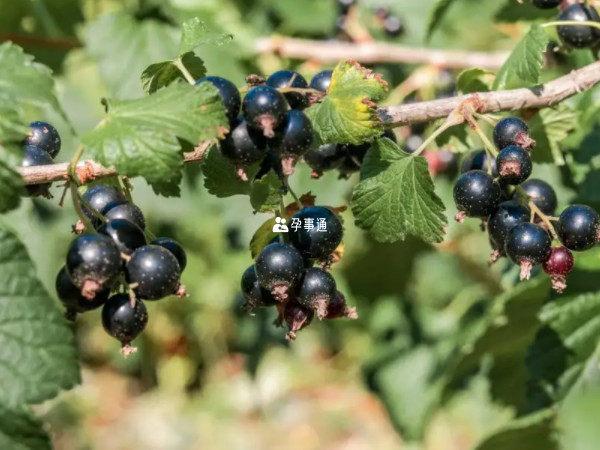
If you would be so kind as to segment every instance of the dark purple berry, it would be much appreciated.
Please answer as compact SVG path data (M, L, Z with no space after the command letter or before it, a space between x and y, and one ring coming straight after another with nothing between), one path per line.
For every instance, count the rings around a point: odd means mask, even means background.
M505 242L505 250L508 256L517 264L521 266L521 279L529 279L531 270L534 265L540 264L547 260L551 251L551 239L547 231L538 225L529 222L519 224L512 228L508 233Z
M483 171L488 172L489 169L488 164L488 160L491 160L492 175L495 179L498 175L496 164L496 158L489 158L488 153L484 150L476 150L466 155L461 164L461 173L465 173L472 170L479 170Z
M237 117L239 115L241 103L241 99L238 88L230 81L224 78L213 76L207 76L196 81L196 86L204 82L209 82L217 88L228 118L230 122L234 121Z
M138 226L124 219L114 219L103 224L98 228L98 232L111 238L119 250L123 254L130 255L138 248L146 245L146 241L144 233Z
M333 72L332 70L326 70L320 72L313 76L310 84L310 88L326 93L329 88L331 84L331 80Z
M74 285L64 265L58 273L55 283L55 286L58 298L66 308L68 317L78 313L83 313L97 308L103 305L106 301L110 293L109 289L97 293L93 299L84 298L81 294L81 289Z
M308 326L312 322L314 315L313 310L294 301L290 301L284 306L283 317L290 331L286 334L286 339L291 340L295 340L298 332Z
M593 209L585 205L572 205L565 209L560 215L557 229L560 239L564 246L571 250L578 251L583 251L592 248L598 241L600 230L600 218L597 212Z
M530 130L526 123L521 119L514 117L507 117L498 122L493 131L493 137L494 143L499 150L515 145L527 149L531 148L533 146L533 142L530 136Z
M525 181L531 174L533 168L531 158L528 152L520 147L516 146L509 146L500 151L496 159L496 164L499 175L503 182L512 185L518 185Z
M565 247L556 247L551 250L550 256L543 264L543 270L551 277L553 289L561 294L566 288L566 275L571 272L574 266L574 257L570 250Z
M30 134L25 138L24 145L32 145L40 148L44 150L49 154L51 158L55 158L59 152L61 147L61 139L59 134L53 126L45 122L38 121L30 123Z
M254 265L250 265L246 270L242 276L241 281L241 290L244 297L247 302L247 308L249 309L257 307L265 307L272 306L278 303L278 300L267 290L261 287L257 277Z
M454 186L454 200L459 211L457 218L460 222L464 214L468 217L485 218L494 212L498 206L502 195L500 186L493 179L489 174L483 171L476 170L472 170L461 175Z
M178 242L173 239L165 237L159 237L152 241L151 244L160 246L166 249L172 253L178 262L182 273L187 265L187 255L183 247Z
M230 132L220 144L222 155L236 165L244 167L262 160L267 155L267 141L263 135L257 131L249 127L245 120L239 118L234 121Z
M72 242L67 253L66 264L66 268L69 275L74 284L81 289L81 294L85 297L90 299L94 298L95 294L107 288L112 280L118 275L122 267L122 260L120 252L117 246L110 237L99 234L85 235L79 237Z
M136 225L141 229L144 230L146 225L145 217L139 207L132 203L126 203L119 205L115 206L108 210L105 214L105 218L109 220L122 219L126 220Z
M87 189L82 196L83 200L99 214L104 215L111 209L116 206L127 203L125 196L115 188L111 186L100 184L96 184ZM83 211L89 219L95 222L98 220L97 216L84 205L82 205Z
M244 99L242 105L242 109L245 120L250 124L250 126L261 131L266 138L273 138L275 135L275 130L284 122L286 113L288 109L288 105L282 94L277 90L269 86L258 86L249 90Z
M336 283L332 275L320 268L313 267L306 270L302 279L297 288L297 299L299 303L315 311L319 319L323 319L327 314L329 302L333 300L337 291Z
M530 200L545 214L552 217L555 213L557 206L557 199L556 194L551 185L544 181L539 179L529 179L520 186ZM513 199L518 200L520 197L518 192L513 193Z
M329 303L327 307L327 314L324 319L333 319L342 318L357 319L358 317L355 307L349 307L344 296L341 292L337 291L335 296Z
M551 9L556 7L560 5L560 3L564 0L533 0L533 5L541 9Z
M346 156L339 167L337 169L344 178L352 174L360 171L365 156L371 145L370 143L362 143L364 144L356 145L349 144L341 146L346 150Z
M278 135L274 145L277 152L282 155L299 156L303 155L311 146L313 138L313 128L311 122L303 112L296 109L292 109L286 113L285 121Z
M308 84L305 78L297 72L290 70L281 70L272 74L267 78L266 83L269 86L276 89L281 89L290 87L293 88L302 88L304 89L308 88ZM287 92L283 94L292 109L304 109L308 104L306 97L302 93L296 92Z
M296 248L288 244L280 243L273 243L266 246L261 252L257 258L255 264L256 275L262 287L272 293L274 297L281 301L288 299L289 289L294 287L299 281L304 270L304 263L301 255Z
M501 203L496 211L488 218L488 231L491 240L494 244L493 248L499 251L503 251L506 237L509 231L515 226L521 223L530 221L530 211L525 207L514 201L507 201Z
M575 48L587 48L591 47L600 41L600 30L589 26L580 26L564 25L557 28L558 33L563 42ZM558 15L557 21L596 22L600 22L600 16L594 7L585 5L581 3L576 3L568 6Z
M135 250L126 264L126 276L128 283L135 285L134 292L139 298L147 300L157 300L176 293L179 283L181 272L179 264L176 258L170 251L163 247L156 245L146 245Z
M27 167L49 165L54 163L49 153L41 148L33 145L26 145L24 149L25 153L20 167ZM51 187L51 183L42 183L44 184L27 185L26 188L27 196L32 197L41 196L50 197L49 188Z
M135 349L129 345L143 330L147 324L148 320L147 310L145 305L141 300L136 300L133 305L128 295L122 294L117 294L108 299L103 308L102 313L102 324L107 333L122 343L124 347L122 351L125 356L135 352Z
M387 35L394 38L399 37L403 35L405 31L405 27L402 21L398 17L390 16L384 19L384 30Z
M347 155L347 151L345 147L337 144L325 144L313 150L310 150L304 154L304 161L310 166L314 173L314 176L318 176L325 172L338 168L344 161Z
M343 235L343 227L341 221L331 209L321 206L305 207L293 216L290 223L289 238L292 245L306 258L321 260L326 260L342 241Z

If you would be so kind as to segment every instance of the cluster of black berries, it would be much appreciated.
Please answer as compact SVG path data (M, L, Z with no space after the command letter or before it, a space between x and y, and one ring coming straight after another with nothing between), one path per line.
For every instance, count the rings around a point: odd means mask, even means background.
M332 71L324 71L315 75L309 85L303 76L293 70L281 70L268 77L265 82L253 80L257 85L250 88L242 100L238 88L232 83L224 78L212 76L199 79L196 84L209 82L217 87L231 125L231 131L220 144L221 154L235 165L241 178L246 179L245 167L261 161L267 172L271 167L278 173L290 174L299 158L309 150L313 141L313 128L311 122L301 110L307 107L317 91L324 96L331 82Z
M569 46L577 48L590 48L600 42L600 29L588 26L568 25L558 26L558 33L562 41ZM594 7L581 3L574 3L564 7L557 17L557 21L584 22L596 22L600 23L600 16ZM551 9L560 6L563 0L531 0L536 7L543 9Z
M246 307L250 312L252 308L276 306L280 315L275 324L281 327L285 323L289 329L286 338L293 341L296 337L296 333L310 324L315 315L320 319L357 318L355 308L347 306L344 296L338 291L333 277L328 271L332 261L332 254L342 241L343 229L341 221L331 209L321 206L304 207L291 218L289 233L281 233L282 240L276 239L262 250L255 262L244 273L241 280L241 291L247 303ZM316 262L322 263L320 267L315 267Z
M45 122L37 121L30 124L30 133L23 142L24 154L21 164L22 167L39 166L53 164L53 160L59 153L61 146L61 139L56 129L51 125ZM30 185L26 186L26 192L28 197L36 197L40 196L48 198L52 198L49 189L52 183L43 183L45 184Z
M507 256L521 267L521 279L529 279L532 266L540 264L552 279L555 291L562 292L566 287L566 275L573 269L574 259L571 251L584 251L593 247L600 239L600 217L596 211L586 205L570 205L558 217L554 217L557 204L556 194L551 186L542 180L528 179L532 170L530 150L536 144L531 138L526 123L516 117L502 119L496 126L493 134L495 146L500 150L495 160L482 151L475 152L467 157L462 167L463 173L454 186L454 199L458 209L457 220L461 221L466 217L480 218L487 227L490 243L493 249L492 262L502 256Z
M123 194L112 186L98 184L89 187L82 197L83 211L95 228L96 234L82 234L72 242L67 253L65 266L61 268L56 279L56 289L58 297L65 306L67 319L74 320L77 314L92 310L102 306L102 323L107 332L123 344L122 353L126 355L133 353L136 349L130 346L131 341L145 328L148 319L147 310L142 300L158 300L170 295L185 296L185 289L180 283L180 276L187 263L186 253L179 243L169 238L157 238L147 244L145 233L146 222L143 213L135 204L128 202Z

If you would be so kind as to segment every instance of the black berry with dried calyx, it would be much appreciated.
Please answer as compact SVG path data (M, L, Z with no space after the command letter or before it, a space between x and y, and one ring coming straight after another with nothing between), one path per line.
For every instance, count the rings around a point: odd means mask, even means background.
M311 309L295 301L288 301L283 310L283 319L290 331L286 335L286 339L292 341L296 339L298 332L308 326L312 322L314 315L314 311Z
M284 122L286 113L288 109L288 105L282 94L275 88L268 86L258 86L249 90L244 99L242 105L242 111L245 119L251 127L260 130L265 137L272 138L275 136L275 130Z
M297 288L297 299L300 304L310 308L316 312L318 318L322 319L326 317L329 303L334 299L337 290L335 281L332 275L319 268L313 267L306 270L302 279Z
M531 275L531 270L534 265L540 264L546 261L550 255L552 241L547 231L537 224L529 223L522 223L512 228L508 233L505 242L505 250L508 256L517 264L521 266L521 280L529 279Z
M148 320L147 310L145 304L139 300L131 300L129 296L124 294L116 294L109 298L105 304L102 311L102 323L106 332L113 337L121 342L122 346L121 353L126 357L138 350L129 344L141 333L147 324Z
M65 267L63 265L57 276L55 283L55 287L58 298L65 307L66 311L65 315L72 321L77 313L83 313L97 308L103 305L109 297L110 291L109 289L96 293L93 299L89 299L81 295L81 289L74 285Z
M496 125L493 131L493 137L494 143L499 150L514 145L527 149L532 149L535 145L535 141L531 138L529 128L523 120L515 117L508 117L499 121Z
M304 269L304 262L302 256L298 250L291 245L279 242L275 242L268 245L263 249L257 258L255 264L256 274L260 284L263 288L271 292L274 297L280 301L285 301L288 297L291 289L293 289L301 279Z
M525 181L531 174L533 167L532 161L528 152L522 148L517 146L508 146L500 151L496 159L496 165L501 180L505 183L512 185L518 185Z
M499 184L495 182L491 175L486 172L477 170L473 170L465 173L458 179L454 187L453 194L458 211L456 218L460 223L465 217L485 218L494 212L500 202L502 194Z
M329 303L327 307L327 313L324 319L330 319L346 318L354 320L358 318L358 315L355 307L351 307L347 305L345 297L340 291L336 291L336 294L333 298Z

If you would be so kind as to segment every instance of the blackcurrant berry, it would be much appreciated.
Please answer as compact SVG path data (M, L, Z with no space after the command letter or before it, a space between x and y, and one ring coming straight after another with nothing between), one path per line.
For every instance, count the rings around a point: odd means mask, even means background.
M560 216L557 229L560 239L564 246L571 250L578 251L583 251L592 248L598 241L600 230L600 218L597 212L593 209L585 205L571 205L562 212Z
M469 171L474 170L488 171L488 160L490 160L488 153L484 150L476 150L466 155L461 164L461 174ZM491 163L492 175L494 178L498 177L496 162L496 158L491 158Z
M371 145L370 143L364 143L359 145L350 145L352 144L343 145L346 151L346 156L338 168L338 170L342 176L347 176L353 173L360 171L365 156Z
M267 290L261 287L257 277L254 265L250 265L243 274L241 280L241 291L247 303L246 307L249 309L257 307L265 307L272 306L278 303L278 300Z
M298 332L308 326L312 322L314 315L313 310L294 301L290 301L284 306L283 317L290 331L286 335L286 339L291 340L295 340Z
M273 243L266 246L261 252L257 258L255 264L256 274L261 286L271 292L276 299L282 301L287 299L289 289L295 286L299 281L302 275L304 268L304 263L301 255L296 248L290 245L282 243Z
M520 186L530 200L545 214L550 216L554 216L557 206L557 199L556 194L551 185L544 181L539 179L529 179ZM519 199L519 193L515 192L513 195L513 199Z
M303 257L313 259L322 260L326 260L342 241L343 235L343 229L341 221L333 211L328 208L321 206L305 207L292 217L289 238L293 246L299 250ZM294 224L300 225L296 228Z
M496 159L496 164L501 180L506 183L512 185L518 185L525 181L531 174L533 166L529 153L520 147L516 146L509 146L500 151Z
M146 245L135 250L126 264L126 276L128 283L135 285L134 292L140 298L146 300L157 300L176 293L179 283L181 271L179 264L176 258L170 251L163 247L156 245Z
M503 251L506 237L509 231L515 226L521 223L528 222L530 218L530 211L525 207L514 201L507 201L501 203L496 211L488 218L488 230L490 238L494 244L494 250Z
M335 144L325 144L313 150L310 150L304 154L304 161L310 166L313 171L313 176L316 177L320 176L324 172L338 168L343 163L347 155L347 149L343 146Z
M178 242L173 239L165 237L159 237L152 241L151 244L160 246L165 248L173 254L177 260L180 267L182 273L187 265L187 255L183 247Z
M148 320L147 310L145 305L141 300L136 300L133 305L128 295L122 294L116 294L108 299L102 310L102 324L107 333L118 340L123 344L122 354L128 355L137 351L130 344L143 330L147 324Z
M305 78L297 72L290 70L281 70L272 74L267 78L266 83L269 86L276 89L281 89L290 87L293 88L308 88L308 84ZM296 92L287 92L283 94L292 109L304 109L308 104L306 97L302 93Z
M120 252L117 246L110 237L100 234L84 235L79 237L72 242L67 253L66 268L69 275L74 284L81 289L81 294L85 297L90 299L94 298L95 294L107 288L112 280L116 277L121 270L122 266L122 260Z
M560 3L564 0L533 0L533 5L541 9L551 9L556 7L560 5Z
M310 88L326 93L329 88L331 84L331 80L333 72L332 70L326 70L320 72L313 76L310 84Z
M230 122L234 121L237 117L240 111L241 99L238 88L230 81L224 78L213 76L207 76L196 81L196 86L204 82L209 82L215 86L218 90L218 92L226 112L226 114Z
M83 200L100 215L104 215L111 209L116 206L127 203L125 196L115 188L107 185L98 184L89 187L82 196ZM82 205L83 211L90 220L97 222L98 220L97 216L84 205Z
M128 221L136 225L144 231L146 224L145 218L143 213L138 206L132 203L123 203L125 204L118 205L111 208L104 214L106 219L111 220L119 219L123 219Z
M538 225L528 222L519 224L512 228L508 233L505 242L505 250L508 256L517 264L521 266L521 279L530 279L531 269L534 265L540 264L547 260L551 251L551 239L547 231Z
M355 307L349 307L344 296L341 292L337 291L335 296L329 303L327 307L327 314L324 319L335 319L344 317L351 319L357 319L358 317Z
M320 268L313 267L306 270L302 279L297 288L297 298L299 303L315 311L319 319L323 319L327 314L329 302L334 299L337 290L336 283L332 275Z
M53 161L48 152L39 147L32 145L26 145L24 149L25 151L23 159L21 163L21 167L27 167L47 165L53 164ZM49 188L51 187L51 183L42 183L44 184L27 185L26 188L27 195L31 197L42 196L49 196Z
M124 219L114 219L102 224L98 229L99 233L111 238L119 250L123 254L130 255L138 248L146 245L146 241L144 233L138 226Z
M398 37L403 35L405 31L405 27L402 21L398 17L392 16L388 16L384 21L384 30L387 35L394 38Z
M238 117L233 123L230 133L220 143L222 155L236 165L244 167L262 160L267 155L267 141L263 135L248 126L248 122Z
M303 112L296 109L292 109L286 113L285 121L278 135L274 146L279 154L284 155L297 156L301 156L310 148L313 138L313 128L311 122Z
M64 265L58 273L55 283L55 286L58 298L63 304L67 311L67 316L74 319L73 315L77 313L83 313L97 308L103 305L106 301L110 293L109 289L97 293L93 299L84 298L81 294L81 289L74 285Z
M496 125L493 131L493 137L494 143L499 150L515 145L528 149L532 147L534 142L530 137L530 130L526 123L521 119L514 117L508 117L499 121Z
M596 44L600 39L600 30L589 26L576 26L564 25L557 28L558 33L563 42L575 48L589 48ZM585 5L581 3L575 3L565 8L558 16L558 21L573 21L582 22L587 21L596 22L600 22L600 16L594 7Z
M261 130L264 136L268 138L273 138L275 134L275 129L281 125L284 121L288 106L286 101L282 94L277 90L269 86L258 86L249 90L244 99L242 105L242 109L245 120L254 128Z
M502 195L500 186L493 179L489 174L483 171L473 170L462 174L455 184L453 193L455 202L459 212L457 216L457 220L461 221L463 216L483 218L488 216L494 212L498 206Z
M40 148L44 150L49 154L51 158L55 158L59 152L61 147L61 139L56 129L51 125L45 122L38 121L30 123L30 134L25 138L24 145L32 145Z
M395 133L391 130L386 130L381 137L386 138L391 140L395 143L397 143L397 138Z
M281 157L273 151L268 151L265 157L260 164L259 170L255 176L254 180L259 180L272 170L277 174L280 179L283 179L283 171Z
M561 294L567 288L566 280L566 275L571 272L574 266L574 257L570 250L565 247L556 247L552 249L549 257L543 264L544 271L551 277L553 289Z

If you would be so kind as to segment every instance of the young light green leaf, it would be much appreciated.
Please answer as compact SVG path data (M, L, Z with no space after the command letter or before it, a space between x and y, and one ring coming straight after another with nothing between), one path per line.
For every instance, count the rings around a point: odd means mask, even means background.
M521 40L498 72L493 87L494 90L504 89L515 77L520 83L518 84L532 85L538 83L541 70L543 66L543 54L546 50L549 38L545 30L536 24L533 24L528 32Z
M272 240L278 236L278 233L273 232L273 228L276 223L275 218L276 217L272 217L265 221L256 231L251 239L249 246L250 252L253 259L259 255L263 248L267 246Z
M375 102L382 99L387 91L387 83L377 74L355 63L343 62L338 64L333 73L331 85L327 95L322 102L314 105L306 111L321 142L330 143L347 143L358 144L382 134L383 130L382 121L378 118Z
M463 94L466 94L474 92L485 92L489 91L492 72L478 67L467 69L462 71L457 77L456 86L457 84L457 91Z
M141 76L142 86L146 93L153 93L159 89L165 87L178 80L186 80L180 69L176 65L174 61L165 61L152 64L145 69ZM197 57L193 52L187 52L180 57L179 61L187 70L194 79L198 80L206 75L206 69L201 58Z
M203 160L202 170L204 177L204 187L213 195L222 198L238 195L247 195L251 193L252 186L249 180L253 179L259 168L258 163L244 170L247 180L242 180L239 175L237 168L221 155L220 149L216 146L212 146L208 151Z
M44 430L41 422L32 416L31 412L28 407L20 406L22 407L9 408L4 405L0 405L0 448L14 450L51 450L52 446L48 435Z
M13 233L4 228L0 228L0 380L0 404L6 407L20 405L24 403L38 403L53 397L62 389L69 389L80 381L76 350L73 335L56 305L52 300L36 276L36 270L25 248Z
M578 113L565 103L563 103L551 108L542 109L529 123L532 137L537 141L536 149L532 152L533 162L552 162L558 165L565 165L565 160L559 143L568 136L569 132L575 129L578 123Z
M438 26L439 26L450 7L454 2L454 0L435 0L432 11L431 11L428 23L426 36L427 40L429 40Z
M233 35L223 34L215 35L211 33L206 24L196 17L184 22L182 26L182 33L180 45L180 56L192 51L200 45L208 44L217 45L217 46L229 43L233 40Z
M392 242L404 239L409 234L419 237L428 242L441 242L444 235L443 229L447 222L444 213L444 205L434 191L434 186L428 171L428 164L423 157L414 157L402 151L395 143L388 139L377 139L365 158L361 174L361 180L354 190L352 198L352 209L358 226L369 231L378 242Z
M274 212L278 210L283 195L282 188L282 181L272 170L266 175L259 180L257 180L252 183L252 187L250 195L250 202L255 211L260 212Z
M91 156L106 167L114 166L120 174L131 177L140 176L144 177L157 193L164 195L177 195L182 174L182 150L179 139L194 144L202 141L222 137L228 126L223 106L216 89L208 82L197 87L182 83L176 83L149 96L140 99L123 101L113 100L104 100L108 112L97 128L86 134L82 138Z

